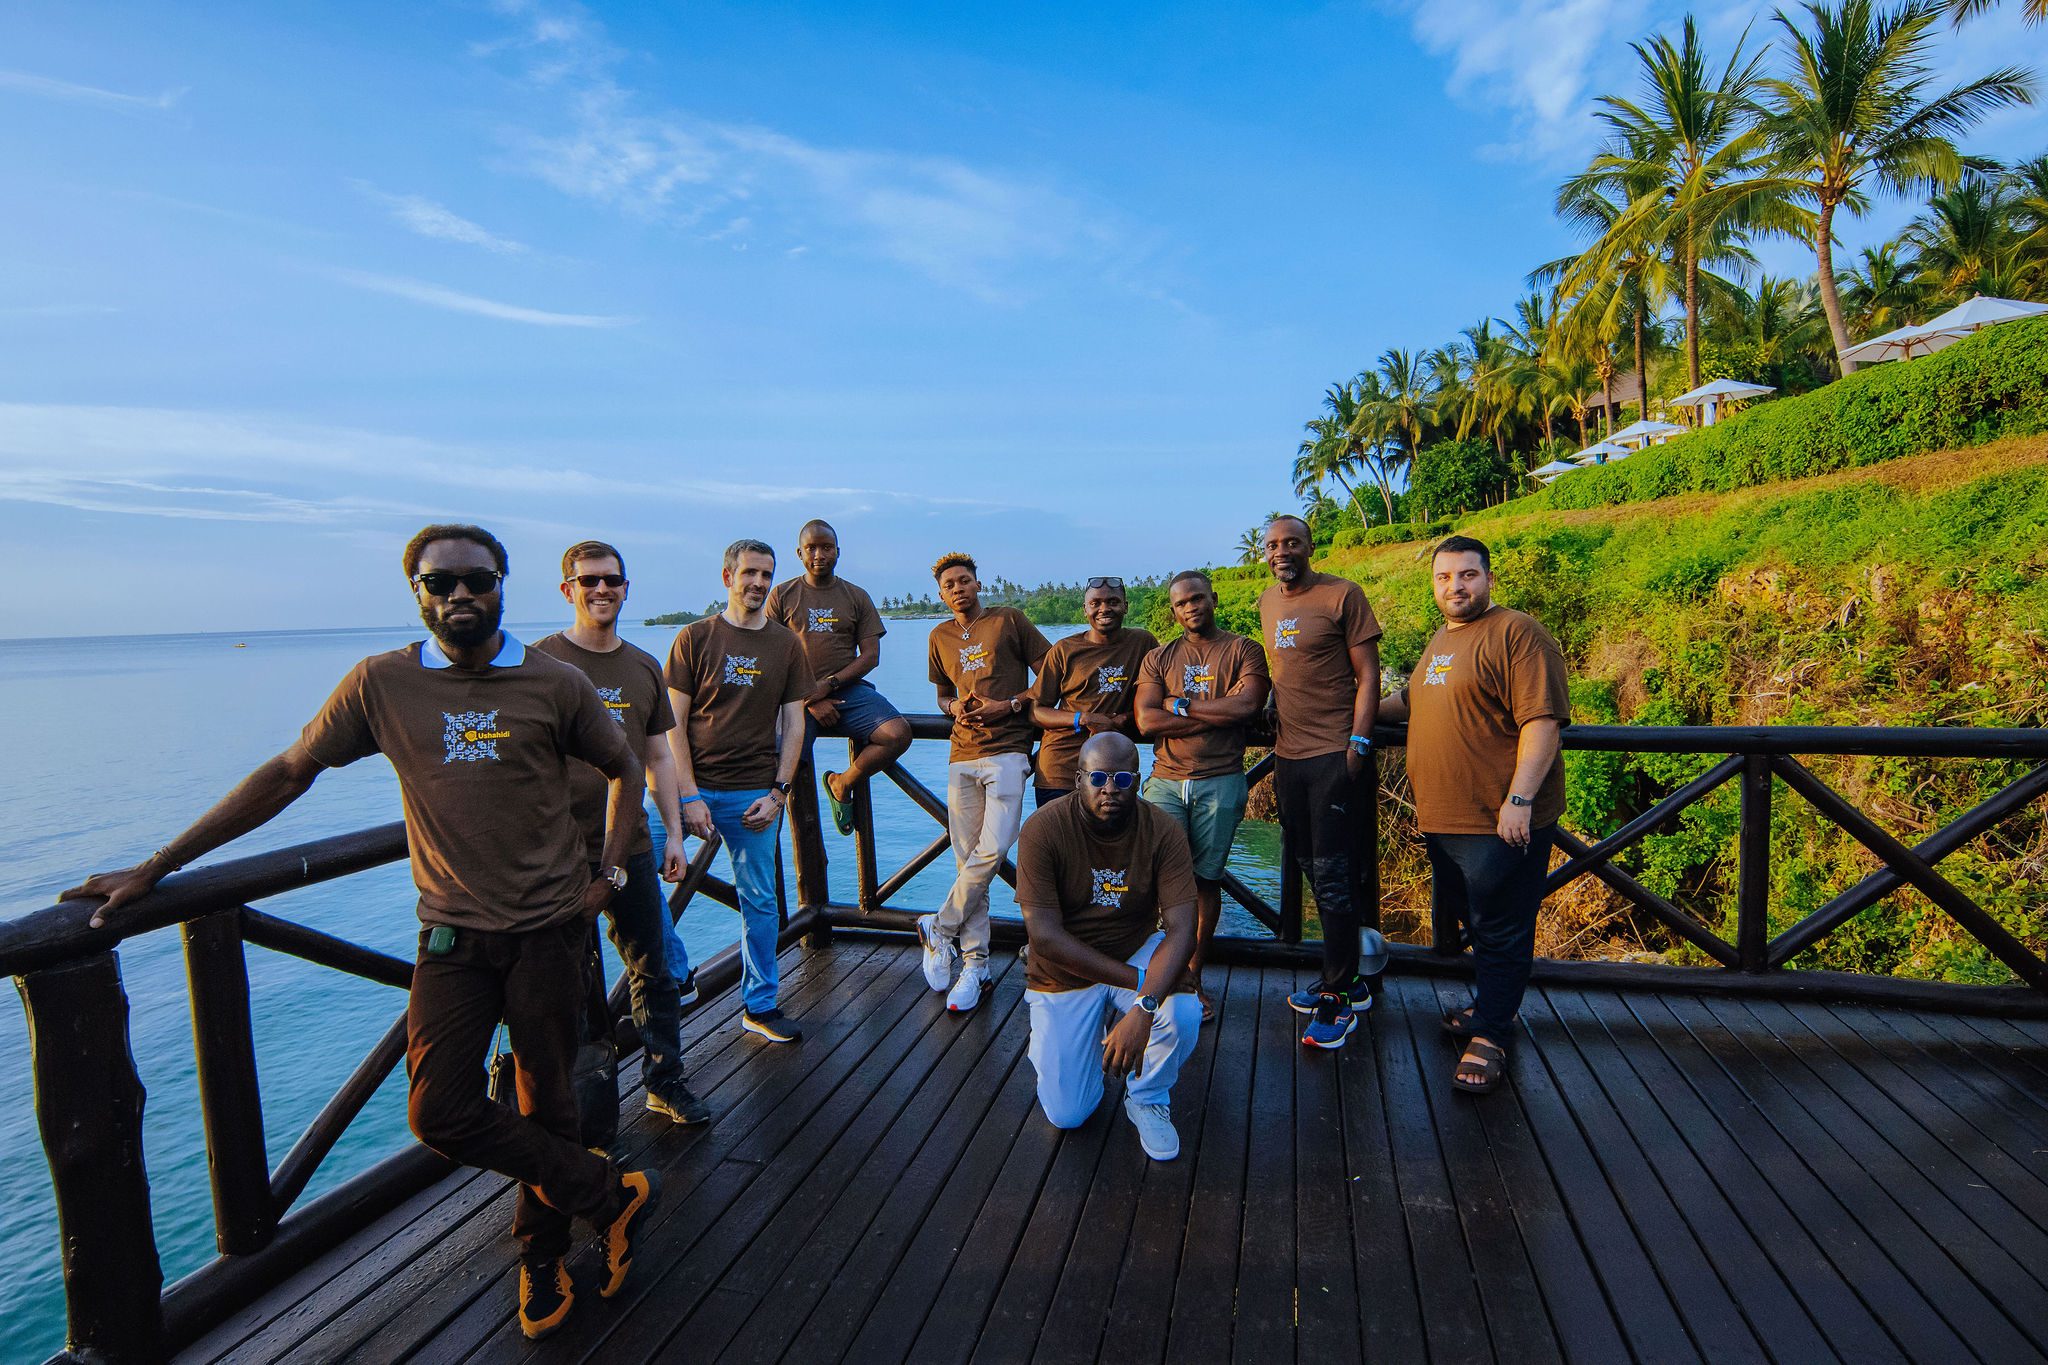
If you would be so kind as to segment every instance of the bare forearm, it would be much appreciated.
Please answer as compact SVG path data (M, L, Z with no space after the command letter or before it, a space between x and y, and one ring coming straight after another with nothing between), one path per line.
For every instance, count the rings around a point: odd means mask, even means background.
M1522 727L1518 735L1516 768L1510 789L1511 794L1533 799L1557 757L1561 746L1561 726L1555 719L1544 719L1530 722Z
M778 783L789 783L793 781L803 753L806 728L803 702L790 702L782 708L780 737L776 779Z
M1136 714L1139 732L1147 738L1167 738L1194 735L1211 728L1208 724L1192 717L1182 717L1164 709L1140 706Z
M637 823L636 817L642 804L645 787L643 773L638 766L629 764L621 775L609 780L606 834L601 864L604 868L624 865L631 834Z
M1350 650L1351 659L1357 679L1354 702L1352 735L1370 736L1377 719L1380 702L1380 666L1377 642L1373 641Z
M671 837L680 838L683 827L680 818L679 792L673 755L665 742L649 750L647 768L658 816Z
M857 658L832 675L841 689L865 676L878 666L880 645L879 637L859 643Z
M1190 717L1203 721L1210 727L1233 727L1242 725L1255 716L1265 703L1262 694L1237 694L1220 698L1189 699L1188 707Z
M1405 724L1409 718L1409 706L1405 691L1381 698L1375 720L1391 724Z
M1181 979L1195 948L1197 919L1194 904L1178 907L1163 916L1165 931L1163 940L1150 959L1140 986L1140 994L1163 999Z
M1046 916L1052 923L1029 924L1031 918L1027 912L1027 926L1031 952L1047 962L1081 979L1133 990L1140 985L1140 975L1135 968L1085 944L1057 924L1057 916Z
M309 789L321 768L289 752L273 758L258 767L192 825L165 845L164 851L172 865L184 865L269 822Z

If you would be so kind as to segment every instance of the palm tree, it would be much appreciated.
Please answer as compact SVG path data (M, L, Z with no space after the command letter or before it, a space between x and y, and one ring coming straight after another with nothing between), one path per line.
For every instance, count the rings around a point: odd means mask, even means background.
M1394 433L1401 442L1403 463L1411 464L1420 447L1433 404L1424 367L1410 350L1388 349L1378 358L1377 371L1382 395L1380 400L1386 429Z
M1918 276L1918 263L1900 256L1900 245L1895 242L1862 249L1860 266L1842 272L1836 281L1847 319L1864 335L1874 335L1906 325L1922 315L1928 290Z
M1768 114L1765 130L1780 186L1817 210L1810 239L1817 258L1821 294L1838 358L1850 345L1836 285L1832 255L1834 218L1839 210L1862 214L1873 192L1907 193L1922 187L1941 189L1959 180L1966 166L1952 139L1995 108L2032 103L2032 73L2008 67L1929 98L1930 75L1926 61L1935 11L1912 2L1880 11L1871 0L1842 0L1836 5L1807 4L1812 31L1804 32L1781 10L1777 14L1791 61L1787 77L1764 81ZM1844 374L1855 367L1842 361Z
M1900 243L1917 251L1921 275L1949 298L1962 299L1981 291L1984 281L2009 273L2011 254L2018 243L2017 212L2018 195L2009 182L1980 174L1969 174L1949 190L1935 194L1928 202L1928 210L1901 232Z
M1264 528L1264 523L1244 531L1236 547L1238 554L1238 564L1247 566L1257 564L1263 560L1263 546L1261 542L1261 534Z
M1942 7L1950 16L1953 23L1959 27L1965 20L1988 10L1997 0L1942 0ZM2028 25L2038 24L2048 20L2048 0L2023 0L2022 12Z
M1668 243L1681 273L1690 386L1700 384L1698 350L1702 259L1724 259L1747 231L1796 231L1801 217L1783 192L1756 172L1764 139L1755 125L1753 95L1761 80L1761 55L1745 57L1742 39L1718 76L1712 72L1693 17L1687 15L1678 45L1663 36L1633 47L1641 66L1647 98L1642 105L1616 96L1601 97L1600 117L1612 131L1608 144L1589 166L1586 177L1625 192L1628 200L1580 269L1601 272L1612 258L1651 244ZM1575 292L1585 280L1568 276L1564 287Z
M1603 410L1612 418L1612 346L1625 331L1633 335L1636 373L1647 391L1646 329L1671 294L1671 255L1666 244L1646 233L1628 234L1616 230L1634 202L1652 193L1657 176L1643 165L1616 165L1574 176L1559 189L1555 208L1560 216L1596 239L1592 249L1543 264L1528 275L1529 284L1555 283L1557 306L1551 337L1569 351L1584 351L1595 363L1608 396ZM1646 398L1640 405L1639 417L1647 417Z

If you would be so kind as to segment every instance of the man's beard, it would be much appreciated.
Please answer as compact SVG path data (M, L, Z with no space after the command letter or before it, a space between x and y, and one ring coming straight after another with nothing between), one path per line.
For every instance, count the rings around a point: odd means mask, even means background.
M1100 816L1084 802L1083 811L1089 825L1098 836L1113 838L1122 834L1129 826L1136 810L1136 802L1128 803L1117 813L1109 817ZM1075 791L1068 799L1081 800L1081 792Z
M1275 567L1273 571L1277 581L1285 583L1291 583L1295 581L1301 576L1302 570L1298 564L1289 563L1283 567Z
M491 638L499 628L502 615L502 600L489 606L478 603L479 616L473 625L452 626L438 619L430 605L422 603L421 617L428 630L445 647L464 648L482 644Z

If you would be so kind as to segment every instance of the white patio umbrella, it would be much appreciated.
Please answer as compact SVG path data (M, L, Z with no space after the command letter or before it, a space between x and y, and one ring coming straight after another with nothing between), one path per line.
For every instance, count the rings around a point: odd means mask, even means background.
M1843 359L1859 364L1896 359L1910 359L1937 351L1984 327L2021 318L2048 314L2048 305L2029 302L1978 296L1921 325L1898 328L1845 350Z
M1868 364L1886 360L1909 359L1924 355L1952 343L1957 338L1953 336L1936 339L1929 337L1921 326L1913 325L1895 329L1852 346L1842 353L1842 359L1857 364Z
M1582 466L1563 460L1554 460L1531 471L1531 476L1546 484L1565 473L1579 470Z
M1604 462L1609 459L1616 458L1632 453L1628 447L1617 445L1607 441L1600 441L1566 458L1575 461Z
M1653 419L1639 421L1611 434L1606 438L1608 442L1633 446L1647 444L1653 437L1662 437L1685 432L1685 427Z
M1716 420L1719 403L1726 401L1748 399L1775 391L1773 387L1750 384L1730 379L1719 379L1700 386L1669 401L1671 406L1698 406L1703 409L1702 426L1712 426Z

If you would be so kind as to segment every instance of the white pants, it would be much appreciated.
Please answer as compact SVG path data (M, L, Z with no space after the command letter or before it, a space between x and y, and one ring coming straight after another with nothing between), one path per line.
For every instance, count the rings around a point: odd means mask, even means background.
M1137 991L1099 984L1067 991L1026 990L1030 1022L1028 1056L1038 1076L1037 1095L1046 1116L1056 1127L1067 1129L1083 1125L1098 1106L1105 1089L1101 1047L1107 1031L1104 1018L1105 1003L1123 1012L1134 1007ZM1141 1069L1128 1081L1127 1094L1141 1104L1166 1104L1180 1068L1196 1046L1202 1011L1196 995L1184 993L1166 997L1154 1020ZM1164 936L1156 932L1127 961L1142 974Z
M989 944L989 887L1019 834L1030 762L1027 754L1007 753L950 763L947 790L948 827L957 867L956 880L935 921L941 936L956 940L966 969L984 970Z

